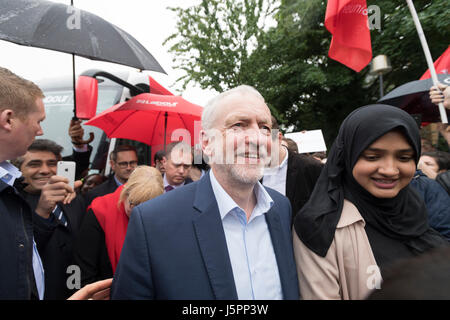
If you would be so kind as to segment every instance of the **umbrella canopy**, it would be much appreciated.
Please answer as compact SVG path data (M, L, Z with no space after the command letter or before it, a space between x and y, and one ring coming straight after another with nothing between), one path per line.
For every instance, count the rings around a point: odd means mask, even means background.
M432 103L429 97L429 91L433 84L432 79L427 79L425 80L418 80L406 83L395 89L390 92L378 101L380 103L399 107L411 114L421 114L423 122L440 122L440 115L438 107ZM438 74L438 81L444 84L450 85L450 75ZM446 110L448 117L450 114L450 110Z
M91 59L116 63L144 70L150 70L166 73L153 56L132 36L116 26L91 13L62 4L40 0L2 0L0 18L0 39L23 45L42 48L69 53Z
M171 135L177 129L184 129L189 132L191 145L195 144L194 140L200 128L200 121L203 108L195 104L191 103L179 96L161 95L147 93L143 93L134 97L128 101L114 106L104 111L85 123L85 125L89 125L97 127L103 130L109 138L121 138L139 141L151 146L160 147L172 142Z

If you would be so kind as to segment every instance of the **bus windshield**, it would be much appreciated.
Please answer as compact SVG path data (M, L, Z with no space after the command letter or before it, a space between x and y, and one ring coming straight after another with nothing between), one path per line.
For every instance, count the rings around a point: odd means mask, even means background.
M71 140L68 134L68 130L70 122L74 115L73 108L73 91L70 89L50 89L47 91L44 90L45 97L44 102L46 114L46 118L42 123L42 128L45 134L41 138L53 140L64 148L62 156L72 155L72 147ZM122 87L111 87L99 86L98 91L98 95L97 114L118 103L122 92ZM86 140L89 136L89 132L93 132L95 136L94 141L89 144L94 148L90 159L92 163L97 152L100 142L106 138L101 129L90 126L83 126L85 133L84 137Z

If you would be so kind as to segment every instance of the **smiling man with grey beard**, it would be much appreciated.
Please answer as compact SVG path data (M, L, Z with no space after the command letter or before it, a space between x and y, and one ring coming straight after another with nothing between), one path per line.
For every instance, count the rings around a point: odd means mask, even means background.
M201 139L203 151L210 161L211 170L202 179L135 207L132 212L125 241L113 283L112 292L113 299L299 299L299 291L293 255L290 224L291 208L288 199L272 189L264 187L259 183L271 153L271 114L263 98L256 89L244 85L222 93L207 104L203 111Z

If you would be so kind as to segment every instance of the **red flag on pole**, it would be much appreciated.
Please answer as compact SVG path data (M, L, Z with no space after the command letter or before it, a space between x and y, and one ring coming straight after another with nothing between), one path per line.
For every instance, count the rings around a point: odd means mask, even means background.
M370 63L372 56L372 52L370 35L370 31L368 26L367 7L366 0L328 0L325 21L325 26L329 32L333 35L328 55L331 58L358 72Z
M450 45L445 52L434 62L435 69L437 74L449 74L450 66ZM427 79L431 77L430 70L427 70L422 76L420 79L421 80Z

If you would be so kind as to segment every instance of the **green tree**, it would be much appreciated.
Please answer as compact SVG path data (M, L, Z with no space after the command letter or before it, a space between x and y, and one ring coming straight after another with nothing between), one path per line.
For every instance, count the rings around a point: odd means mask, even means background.
M185 84L192 80L199 83L202 88L220 91L244 83L253 85L262 93L278 120L287 126L293 126L294 131L322 128L328 147L334 139L341 122L351 111L360 106L376 102L380 96L378 78L368 75L369 67L358 73L327 57L331 36L324 26L326 0L282 0L278 6L269 0L228 1L203 1L197 6L187 9L175 9L179 17L177 33L167 40L176 42L170 49L178 59L178 66L186 71ZM368 0L368 5L378 5L381 10L381 29L371 31L373 55L384 54L390 58L393 70L384 77L385 93L404 83L418 79L427 67L416 30L405 1ZM434 60L447 48L450 36L448 0L415 0L415 4ZM265 27L264 21L270 21L271 16L277 23L270 28Z
M173 43L168 51L175 52L176 59L174 59L175 67L186 71L186 75L178 80L183 81L183 89L191 80L197 83L203 88L213 89L220 91L251 81L253 68L251 56L254 50L258 48L261 36L265 34L266 24L266 19L270 19L277 7L273 1L259 0L202 0L197 6L193 6L186 9L178 8L170 8L179 18L177 22L178 32L170 36L163 44Z

